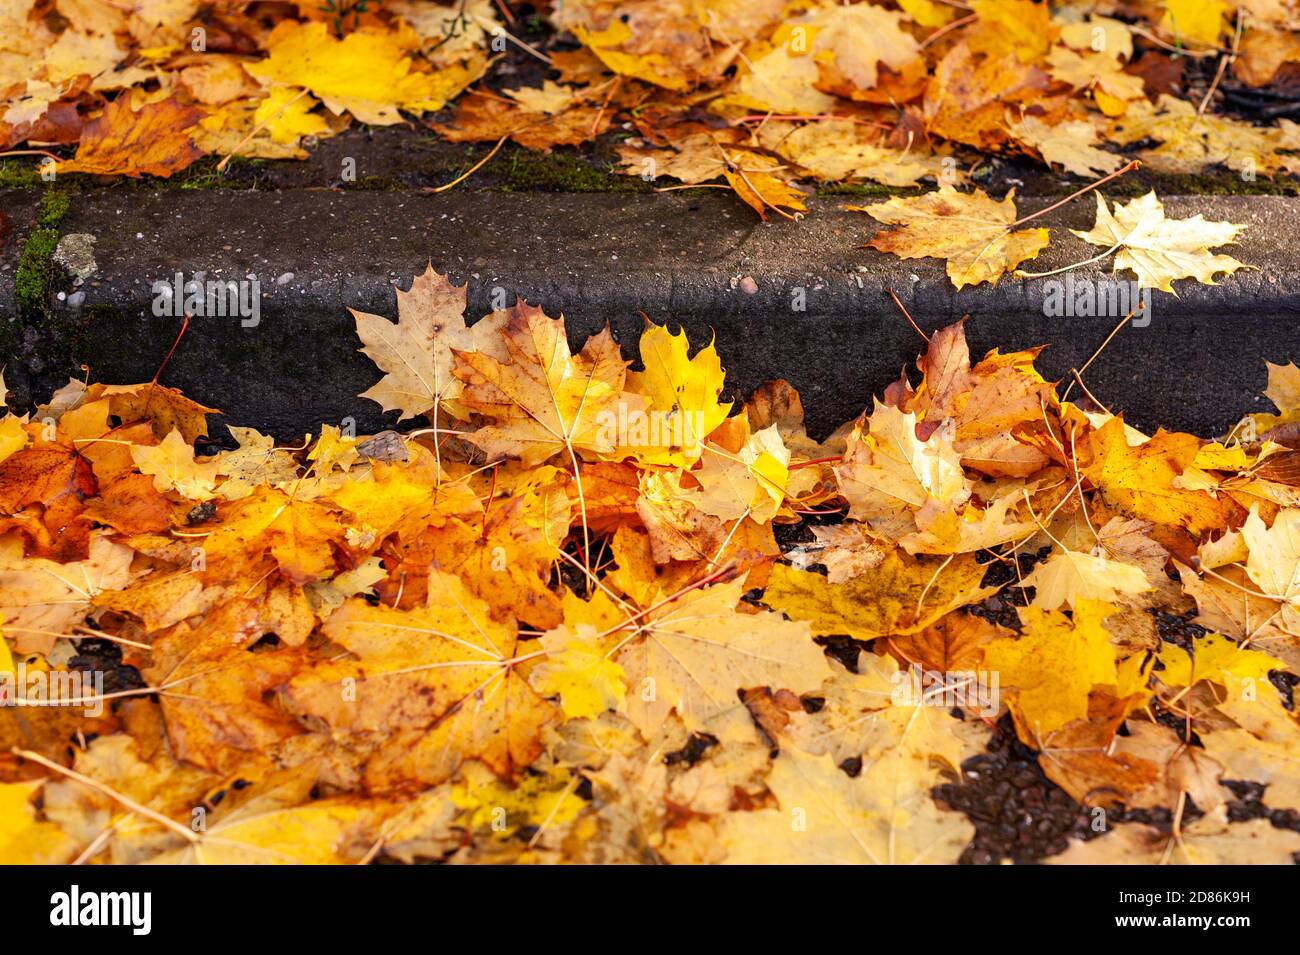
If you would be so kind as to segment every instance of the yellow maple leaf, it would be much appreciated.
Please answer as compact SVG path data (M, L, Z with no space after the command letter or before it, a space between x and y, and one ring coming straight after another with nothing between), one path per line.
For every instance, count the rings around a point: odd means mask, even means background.
M43 780L0 783L0 864L7 865L59 864L71 861L78 845L58 825L37 818L33 800L41 789Z
M1086 476L1111 504L1129 515L1156 523L1185 528L1196 536L1226 525L1224 505L1203 491L1187 490L1174 486L1174 479L1193 463L1201 442L1192 435L1161 430L1144 443L1130 447L1122 417L1115 417L1089 436L1094 454L1093 461L1085 470Z
M839 102L836 98L816 88L819 77L818 63L809 53L805 37L802 51L796 49L792 34L796 24L784 24L769 41L749 56L732 92L716 101L711 108L725 114L738 109L768 111L782 114L815 116L829 113Z
M229 426L228 430L238 443L237 449L223 452L215 457L217 474L225 478L217 488L217 494L228 500L234 500L248 496L260 484L276 485L295 479L298 475L298 467L290 448L277 448L273 437L262 434L255 429Z
M946 561L916 559L894 550L877 566L844 583L832 584L820 574L795 570L779 564L773 567L764 602L798 620L807 621L816 635L847 634L862 640L920 631L958 607L983 600L998 588L980 586L986 567L967 554Z
M1293 363L1275 364L1266 361L1267 375L1267 384L1264 393L1277 409L1277 415L1260 413L1250 416L1257 435L1262 435L1274 428L1300 422L1300 367Z
M955 862L970 840L974 828L962 814L938 807L928 793L939 777L926 761L903 753L887 753L864 766L855 778L842 771L830 755L811 756L794 749L782 749L767 780L780 808L729 813L722 820L721 840L726 848L728 864L869 864L874 865L949 864Z
M867 763L889 751L901 751L922 760L936 760L956 773L966 759L977 754L987 741L988 731L981 723L958 720L943 703L945 695L959 698L970 711L992 719L1001 703L991 692L981 701L975 673L962 673L963 679L927 687L914 680L915 672L902 671L893 656L861 653L854 673L838 663L832 664L832 675L815 694L824 703L813 713L797 710L790 713L784 726L767 730L771 736L813 755L830 754L839 765L848 759L861 758Z
M1212 46L1216 44L1224 29L1224 17L1227 7L1223 0L1164 0L1164 14L1160 22L1161 29L1174 36L1176 40L1187 41L1197 44Z
M413 279L409 290L395 289L398 311L396 325L381 316L352 310L358 336L363 343L362 351L386 374L378 383L360 395L379 403L386 410L401 410L400 420L438 410L440 404L453 400L461 393L461 382L452 375L452 349L471 350L475 341L465 324L466 286L453 284L444 276L434 272L430 263L425 273Z
M1038 151L1046 163L1060 165L1067 171L1087 179L1116 171L1124 161L1118 154L1097 148L1099 141L1095 127L1085 121L1068 121L1050 125L1035 117L1027 115L1009 124L1009 130L1016 139Z
M1270 527L1266 528L1256 506L1252 508L1240 532L1249 550L1245 571L1261 592L1281 602L1278 623L1282 629L1295 634L1300 628L1300 508L1289 508L1279 511Z
M286 87L273 87L265 98L257 107L253 115L253 124L265 128L274 143L281 144L297 143L304 136L322 137L330 132L330 126L326 119L313 111L318 104L312 97L295 93Z
M897 538L911 529L909 514L933 502L943 505L961 504L970 495L958 454L945 434L937 430L923 442L916 437L916 415L877 401L871 416L858 423L850 437L842 461L834 468L841 492L850 505L849 515Z
M1113 602L1122 594L1136 594L1152 589L1144 572L1138 567L1097 554L1081 552L1064 548L1036 567L1024 580L1024 586L1034 586L1037 592L1032 605L1046 609L1056 609L1067 603L1072 609L1081 600Z
M277 84L308 89L336 114L346 110L361 122L389 126L401 121L400 110L419 112L438 110L477 77L476 69L457 65L432 73L416 72L409 54L415 35L364 26L339 39L329 32L327 24L321 21L301 23L286 19L279 24L265 42L269 56L261 62L246 64L247 71L266 85Z
M633 39L633 31L623 19L614 19L602 30L592 30L578 25L573 31L578 40L586 45L611 71L672 90L685 90L689 84L689 76L666 55L657 51L643 52L626 52L622 48L628 41Z
M549 830L566 825L575 819L587 804L575 792L578 782L566 768L556 768L523 777L518 785L508 785L481 767L470 764L452 787L450 797L452 804L460 810L465 825L471 830L486 830L497 840L513 839L522 827L545 827Z
M1173 292L1172 281L1191 277L1204 284L1215 285L1214 275L1220 272L1230 273L1247 266L1230 256L1213 254L1208 249L1232 243L1246 227L1227 222L1210 222L1201 215L1182 220L1166 219L1163 204L1153 191L1124 205L1116 204L1113 214L1102 196L1098 192L1096 224L1090 231L1070 230L1077 236L1092 244L1116 249L1114 272L1128 268L1136 274L1140 286Z
M917 531L898 538L898 544L910 553L939 554L969 553L992 548L1011 541L1025 539L1039 528L1033 521L1011 519L1009 513L1012 508L1020 508L1022 500L1012 493L996 499L983 509L972 502L960 507L943 507L932 501L915 514Z
M0 675L13 675L15 671L14 662L11 651L7 642L4 638L4 618L0 615Z
M1014 55L1023 63L1031 63L1042 59L1046 54L1057 32L1048 7L1030 0L971 0L971 8L977 18L969 40L972 50L994 56Z
M508 353L503 361L483 351L455 351L454 373L464 384L461 400L467 409L495 420L466 437L492 456L517 456L525 465L538 465L556 453L582 451L608 455L616 449L617 405L624 387L626 365L608 328L589 339L578 356L571 355L562 319L549 319L540 308L520 304L511 309L502 331Z
M5 630L18 652L48 653L58 637L69 633L74 624L84 620L96 596L105 591L118 590L127 585L133 577L130 568L133 551L128 547L112 542L106 532L96 532L91 537L86 560L62 563L37 557L23 557L21 542L10 535L0 539L0 615L5 619Z
M373 780L417 779L432 785L448 779L464 760L478 758L502 776L533 761L541 753L540 730L557 712L531 689L515 661L518 637L515 625L492 620L486 603L469 592L457 576L434 571L430 576L428 605L405 612L350 599L325 622L322 632L352 653L356 660L326 661L294 678L285 694L295 707L329 724L337 733L383 733L383 745L366 770ZM350 685L357 687L351 698L339 688Z
M1117 685L1116 655L1102 622L1114 609L1113 605L1085 599L1076 602L1073 619L1058 611L1033 607L1023 608L1024 634L1018 638L993 641L984 648L984 667L999 674L1000 685L1015 689L1010 705L1024 739L1031 743L1075 720L1087 719L1089 694L1095 685Z
M638 627L619 637L622 646L614 657L625 671L630 692L627 699L627 715L647 737L656 731L673 710L690 730L730 738L753 731L736 694L740 688L767 686L803 693L815 689L830 672L823 652L813 641L807 624L767 612L740 616L735 609L745 588L739 580L688 592L648 615Z
M113 68L125 55L111 34L103 35L83 31L74 27L63 31L57 39L45 52L45 63L46 79L53 83L61 83L81 75L96 77Z
M920 55L920 48L913 36L901 27L904 14L869 4L844 5L834 2L823 2L807 14L793 21L790 26L795 29L802 27L812 38L811 49L814 60L831 63L858 89L869 89L876 86L880 63L897 72Z
M895 149L881 144L878 131L860 123L843 120L827 120L796 126L792 123L774 120L760 126L756 132L761 143L822 181L849 182L867 179L894 187L916 186L923 177L938 179L945 171L945 157L927 152L919 144L908 150Z
M1213 633L1194 641L1191 653L1176 644L1164 643L1158 657L1164 668L1157 674L1161 682L1173 687L1188 687L1199 681L1210 681L1226 688L1235 696L1239 695L1245 684L1266 681L1271 670L1285 669L1285 664L1265 653L1240 647L1235 641L1220 634Z
M1053 78L1069 84L1077 90L1092 89L1097 106L1108 115L1118 115L1127 111L1127 102L1144 97L1144 83L1141 77L1124 72L1122 63L1109 53L1099 52L1078 52L1062 48L1055 48L1049 57L1050 74ZM1096 143L1096 128L1081 122L1059 123L1060 127L1071 126L1089 142ZM1119 104L1117 109L1107 109L1115 104ZM1060 143L1061 148L1068 148L1065 143Z
M934 0L899 0L898 6L906 12L921 26L933 28L942 26L954 19L956 15L955 9Z
M24 427L24 420L16 415L6 414L0 421L0 463L16 452L26 447L29 441L29 436ZM0 387L4 386L0 380Z
M150 382L140 384L124 385L93 384L84 391L84 406L107 398L110 412L124 422L147 421L158 439L163 441L173 429L179 431L185 442L192 445L200 437L206 437L208 433L206 421L207 414L216 413L216 409L204 406L184 396L180 391Z
M259 563L268 556L287 579L300 585L335 575L333 544L342 540L343 531L336 518L328 509L315 502L295 499L277 489L260 487L251 494L233 503L222 514L222 521L204 541L206 570L205 580L237 581L248 577L256 581L265 571Z
M737 454L715 445L707 445L701 467L691 473L701 486L702 492L695 500L695 505L705 513L727 520L738 520L749 516L762 524L770 521L784 500L789 474L790 453L781 440L778 428L774 425L748 437Z
M355 463L359 456L357 449L358 442L355 437L347 436L336 426L327 424L322 427L320 435L308 454L308 459L313 463L312 472L317 479L324 478L336 468L345 473Z
M193 448L188 444L174 428L158 446L133 445L130 450L132 458L140 472L153 478L155 488L161 492L172 490L191 500L204 501L214 497L219 465L213 458L201 460L196 457Z
M591 624L579 624L574 631L565 626L547 631L540 640L548 656L530 673L530 684L545 696L559 696L565 715L571 718L593 716L605 710L618 708L625 700L626 690L623 668L608 656L608 647L598 639L598 631Z
M340 852L347 834L369 823L377 832L380 821L394 810L391 803L378 802L371 805L346 797L336 797L296 806L263 805L254 800L232 812L220 816L182 848L161 854L150 860L151 865L323 865L350 862Z
M626 386L629 391L645 396L648 403L647 435L660 435L659 440L642 447L629 440L636 458L640 463L685 466L700 458L705 440L729 414L733 403L720 401L725 375L713 342L689 356L689 341L684 329L672 334L666 326L647 324L639 340L639 351L644 371L627 373ZM665 443L662 436L669 436L671 443Z
M902 227L879 233L867 243L868 247L904 258L945 258L947 274L957 289L986 282L995 284L1003 274L1037 255L1049 242L1048 229L1036 228L1012 232L1017 219L1013 188L1000 203L978 190L963 194L944 182L937 191L910 198L895 197L871 206L848 206L852 211L864 211L882 223Z
M1063 25L1060 34L1061 42L1074 49L1103 53L1116 59L1131 60L1133 53L1133 38L1130 26L1122 21L1090 13L1087 19Z
M803 202L804 194L765 169L771 161L741 156L732 152L723 171L723 176L742 200L752 208L765 222L767 211L774 211L787 218L795 218L782 210L789 209L799 213L807 210Z

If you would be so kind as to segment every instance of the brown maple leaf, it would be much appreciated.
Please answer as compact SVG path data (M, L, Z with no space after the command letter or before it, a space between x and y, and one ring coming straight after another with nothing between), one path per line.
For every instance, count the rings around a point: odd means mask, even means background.
M101 175L124 175L137 178L144 174L166 178L184 169L205 154L191 141L190 134L204 114L199 109L183 105L174 97L144 106L138 111L131 108L129 96L123 94L108 104L99 118L86 123L76 155L72 160L58 163L57 173L77 172Z

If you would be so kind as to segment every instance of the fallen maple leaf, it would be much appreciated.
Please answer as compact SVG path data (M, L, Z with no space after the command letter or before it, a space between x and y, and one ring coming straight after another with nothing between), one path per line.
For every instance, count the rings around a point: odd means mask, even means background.
M276 489L260 488L252 494L233 503L223 512L221 521L204 540L206 578L217 583L259 579L264 571L263 561L268 558L285 578L298 585L333 576L335 564L332 545L342 538L343 532L335 516L317 502L294 499Z
M1167 219L1161 202L1153 191L1122 206L1117 203L1113 215L1103 196L1097 194L1097 221L1091 231L1070 230L1089 243L1116 250L1114 272L1130 268L1136 275L1140 286L1173 292L1172 281L1191 277L1204 284L1214 285L1214 275L1220 272L1231 273L1246 266L1230 256L1211 254L1208 249L1234 242L1245 226L1224 222L1209 222L1200 215L1184 220Z
M1048 245L1048 230L1040 228L1012 232L1017 220L1013 188L999 203L978 189L971 193L961 193L945 183L937 191L914 198L895 198L870 206L849 206L845 208L867 213L880 222L902 227L879 233L866 246L907 259L927 257L945 259L947 275L957 289L986 282L995 284L1002 275L1035 256Z
M800 126L776 121L765 124L758 130L760 141L816 178L827 181L848 182L865 179L896 187L916 186L923 177L937 179L946 172L947 165L941 156L928 154L920 149L904 151L881 145L879 132L859 123L840 120L826 120Z
M70 628L90 611L93 599L103 591L122 589L130 580L131 549L112 542L104 532L97 532L90 537L88 557L83 561L59 563L41 558L22 557L21 548L12 538L0 539L0 613L5 631L12 636L19 652L48 652L57 638L70 632Z
M38 819L33 801L40 791L44 781L38 780L26 782L0 782L0 864L9 865L32 864L59 864L71 861L76 851L76 843L55 824Z
M1116 685L1117 679L1115 652L1101 621L1114 609L1110 604L1083 599L1076 603L1072 620L1061 613L1033 607L1022 610L1026 633L1019 638L995 641L984 647L983 666L1000 674L1002 685L1015 689L1010 705L1025 739L1032 742L1076 719L1087 719L1089 695L1095 685Z
M647 322L639 341L639 352L644 371L627 373L626 388L647 398L649 418L645 422L646 442L654 436L668 436L677 443L671 446L661 442L634 449L635 456L642 464L687 465L701 457L705 440L726 418L733 403L720 401L725 372L712 342L690 355L690 343L683 329L674 334L668 328Z
M1091 178L1116 171L1123 163L1122 156L1097 148L1098 141L1096 129L1086 122L1064 122L1051 126L1032 116L1026 116L1010 125L1011 132L1017 139L1036 150L1048 164L1060 164L1066 171L1082 177Z
M768 781L780 808L727 814L723 821L722 841L727 850L726 862L736 864L764 864L801 862L807 864L939 864L955 862L974 830L960 814L938 808L927 794L935 778L925 761L908 756L888 754L864 767L856 778L846 775L829 755L811 756L785 749L775 761ZM801 826L791 826L792 815L803 821Z
M1087 477L1115 507L1134 517L1160 524L1184 528L1198 536L1227 523L1228 505L1203 491L1180 489L1173 481L1195 458L1199 443L1194 437L1162 431L1135 447L1129 444L1122 418L1116 416L1092 434L1093 462L1086 470Z
M474 348L474 339L463 320L466 301L465 285L456 286L445 277L434 272L430 264L424 274L414 278L408 291L396 289L398 316L396 325L377 315L352 310L358 336L365 346L361 349L386 374L377 384L360 395L378 402L384 410L401 410L399 420L424 414L460 395L461 383L452 374L452 349L468 350Z
M905 407L925 423L920 427L927 435L949 418L953 419L952 446L960 454L962 466L993 476L1029 476L1047 464L1048 457L1041 451L1016 437L1016 430L1042 421L1045 409L1056 408L1055 389L1033 368L1038 351L1033 349L1004 354L994 349L972 368L963 321L933 332L925 355L918 362L924 376L914 396L908 400Z
M608 329L590 338L577 356L570 354L562 319L549 319L541 309L521 303L510 311L502 330L506 346L501 358L482 351L456 351L454 373L464 384L461 400L470 411L495 419L495 424L476 430L469 438L488 454L517 456L527 465L536 465L561 452L613 453L616 435L611 434L609 414L617 415L616 405L623 388L626 366Z
M924 441L917 439L916 416L877 402L870 417L862 420L850 435L845 452L835 471L841 492L850 505L850 516L897 538L909 531L908 516L930 504L955 505L963 503L970 494L957 452L945 433L935 432Z
M432 785L449 778L464 759L480 759L502 776L531 763L540 752L539 731L554 716L554 708L536 695L518 670L516 627L490 620L486 604L469 593L458 578L436 572L430 577L429 606L405 612L349 600L325 622L324 633L352 653L358 662L324 662L294 679L285 693L294 706L342 732L380 734L380 748L366 770L376 786L413 778ZM344 684L359 688L351 700L339 690Z
M176 490L181 495L195 501L207 500L214 496L218 465L216 461L201 461L196 458L193 448L185 442L178 431L172 430L158 446L133 446L131 450L132 458L142 474L153 476L156 489L160 491Z
M107 385L96 383L75 394L76 404L89 404L102 398L107 399L109 412L125 422L148 421L157 439L164 440L174 430L178 431L186 444L194 444L197 439L208 435L206 416L217 411L191 400L175 389L149 382L135 385Z
M137 111L132 108L129 97L121 96L106 105L101 116L85 125L75 158L57 163L57 173L79 172L100 175L124 175L137 178L147 174L166 178L184 169L204 154L192 141L190 134L203 115L200 110L182 105L174 98L147 104Z
M400 110L419 112L437 110L480 76L481 65L451 66L433 73L414 71L410 53L414 36L364 26L340 39L331 35L324 21L300 23L283 20L267 39L268 59L246 66L247 71L267 85L272 83L308 89L334 112L348 111L360 121L382 126L401 122Z
M1040 564L1024 579L1024 586L1035 588L1034 606L1053 611L1067 603L1073 609L1080 600L1113 602L1122 594L1136 594L1151 590L1146 574L1138 567L1099 555L1063 549Z
M648 737L674 710L689 729L723 737L736 731L743 707L738 707L736 692L741 688L766 685L806 693L820 684L829 671L823 652L812 641L808 626L767 612L737 618L736 607L744 589L738 581L708 587L682 595L648 616L639 628L618 639L622 645L615 657L627 675L628 684L633 690L628 699L628 716Z
M865 640L891 635L908 634L922 630L956 608L982 600L997 589L980 587L985 568L967 555L946 561L914 559L894 550L878 566L842 584L831 584L820 574L793 570L781 565L774 566L764 601L796 619L808 621L816 635L847 634Z

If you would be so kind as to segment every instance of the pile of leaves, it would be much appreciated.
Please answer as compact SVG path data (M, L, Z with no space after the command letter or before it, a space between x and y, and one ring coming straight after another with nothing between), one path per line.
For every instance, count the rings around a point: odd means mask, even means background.
M571 352L563 322L524 302L466 323L466 291L430 269L397 294L397 319L355 312L358 338L383 375L365 395L415 427L359 437L330 426L290 446L236 425L230 450L196 454L211 410L162 385L68 384L32 415L0 419L0 684L0 860L58 862L756 862L949 863L961 856L975 829L944 801L1005 718L1054 784L1097 812L1163 807L1172 825L1112 821L1057 861L1291 862L1300 834L1259 819L1229 821L1230 781L1257 784L1270 810L1300 810L1300 725L1291 693L1300 671L1300 368L1270 365L1268 393L1278 413L1248 415L1221 441L1159 430L1152 436L1034 371L1035 350L970 358L962 322L932 334L918 363L857 419L820 442L806 432L798 394L777 380L740 405L721 400L725 374L712 344L691 353L685 335L647 323L635 371L607 329ZM1164 640L1161 619L1196 622Z
M628 174L731 188L760 215L797 216L804 208L802 182L962 185L985 156L1023 156L1088 179L1118 171L1125 147L1159 171L1186 173L1227 166L1247 178L1297 172L1300 128L1289 119L1255 125L1296 107L1287 91L1300 68L1296 12L1290 0L1119 0L1043 3L1027 0L906 0L846 3L839 0L574 0L513 6L503 0L300 0L6 0L0 12L0 147L46 151L56 172L169 176L203 155L301 159L310 143L336 134L352 120L381 126L417 119L453 142L511 141L534 150L613 139ZM1242 120L1221 112L1229 85ZM537 66L532 77L520 77L519 59Z

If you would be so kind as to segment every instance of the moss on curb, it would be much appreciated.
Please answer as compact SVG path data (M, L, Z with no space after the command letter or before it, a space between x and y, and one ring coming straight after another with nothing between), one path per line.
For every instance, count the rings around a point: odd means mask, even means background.
M499 191L525 191L588 193L640 193L652 191L653 185L637 177L624 175L599 168L582 157L558 153L547 154L518 151L499 162L495 160L484 169L502 177L503 182L496 187Z
M0 160L0 189L32 189L39 188L44 184L37 169L31 163L15 159Z
M1244 180L1237 171L1220 168L1200 174L1167 174L1139 171L1135 176L1122 178L1106 186L1106 192L1126 198L1133 198L1155 189L1160 195L1241 196L1272 196L1291 197L1300 196L1300 181L1282 174L1272 179L1260 176L1252 180Z
M15 278L15 291L19 315L26 321L39 317L47 308L49 290L55 279L57 267L53 261L53 256L59 240L59 230L51 228L37 228L31 233L21 252Z
M36 226L28 236L20 252L15 275L15 296L17 320L0 329L0 353L7 355L15 354L20 343L23 327L46 325L51 319L50 305L57 287L65 281L66 273L53 259L60 237L59 226L71 206L71 195L66 189L50 187L42 197L36 213Z
M473 170L473 175L463 183L463 187L488 192L643 193L653 191L654 184L612 171L613 163L609 156L572 152L535 152L511 145L482 165L478 166L489 147L475 145L467 148L462 159L437 163L431 172L451 182ZM431 145L439 142L434 139L425 139Z
M56 228L69 211L71 203L71 195L66 191L50 189L43 197L37 212L37 224L42 227L51 228Z
M62 278L63 271L52 259L60 237L58 226L70 208L71 196L65 191L49 189L42 198L36 214L36 227L28 237L21 251L15 277L15 291L19 316L25 322L43 317L47 312L54 284Z

